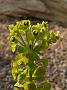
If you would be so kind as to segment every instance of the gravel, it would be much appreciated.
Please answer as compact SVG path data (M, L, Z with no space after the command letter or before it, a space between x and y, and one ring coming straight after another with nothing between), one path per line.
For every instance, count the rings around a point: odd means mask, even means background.
M55 31L60 31L60 37L58 41L52 45L51 44L47 51L46 55L48 56L49 64L47 70L47 77L50 81L52 86L52 89L50 90L67 90L67 28L65 28L61 26L54 22L50 22L49 25L49 29ZM0 33L1 31L0 36L0 90L13 90L13 86L14 82L12 77L11 74L11 64L10 66L11 61L15 54L13 56L13 52L12 54L9 44L8 39L9 32L6 24L1 24L0 27Z

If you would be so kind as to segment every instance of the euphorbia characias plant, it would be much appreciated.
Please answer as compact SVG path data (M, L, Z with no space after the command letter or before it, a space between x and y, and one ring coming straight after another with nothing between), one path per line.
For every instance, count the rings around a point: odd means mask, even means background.
M14 60L13 59L11 64L12 70L12 75L14 79L16 82L17 83L13 86L18 87L14 89L16 90L20 90L20 88L24 88L24 90L51 90L51 86L48 80L46 80L46 70L48 63L47 57L41 57L42 55L42 51L46 50L47 48L48 50L49 45L56 42L58 38L58 33L56 32L57 33L48 30L48 23L43 21L42 23L38 23L35 25L31 25L30 21L28 20L21 20L23 21L16 22L15 26L14 24L9 25L9 29L10 33L9 38L10 44L12 51L13 52L18 51L16 56Z

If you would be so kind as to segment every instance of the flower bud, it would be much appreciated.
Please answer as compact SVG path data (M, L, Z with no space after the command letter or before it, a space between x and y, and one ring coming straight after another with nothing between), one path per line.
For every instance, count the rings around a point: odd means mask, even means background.
M12 40L13 43L15 41L15 37L13 37Z
M37 31L33 31L33 35L36 36L38 35L38 32Z
M29 25L29 22L24 22L24 25L27 26Z

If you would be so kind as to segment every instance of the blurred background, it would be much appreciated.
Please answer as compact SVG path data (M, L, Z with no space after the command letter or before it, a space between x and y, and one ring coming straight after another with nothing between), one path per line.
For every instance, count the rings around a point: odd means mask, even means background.
M14 56L15 58L15 52L14 55L11 51L9 43L8 38L9 33L8 26L9 25L18 21L26 19L31 20L32 23L35 24L38 22L47 21L48 21L49 25L49 30L58 31L60 31L60 37L58 41L54 44L49 47L47 51L48 61L49 59L49 63L46 73L47 71L47 76L50 82L51 82L51 86L52 86L51 90L67 90L67 0L0 0L0 90L13 90L14 81L13 80L11 73L11 61Z

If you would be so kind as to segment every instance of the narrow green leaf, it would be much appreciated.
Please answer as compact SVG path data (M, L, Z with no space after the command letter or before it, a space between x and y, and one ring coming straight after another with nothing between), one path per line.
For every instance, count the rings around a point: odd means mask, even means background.
M41 66L38 66L35 70L33 74L36 76L41 76L45 74L45 67Z
M26 46L18 46L18 49L19 53L25 53L27 50Z
M18 75L17 80L21 85L25 79L26 75L27 74L24 74L23 72Z
M46 58L41 60L42 61L45 68L45 70L48 65L48 59Z

